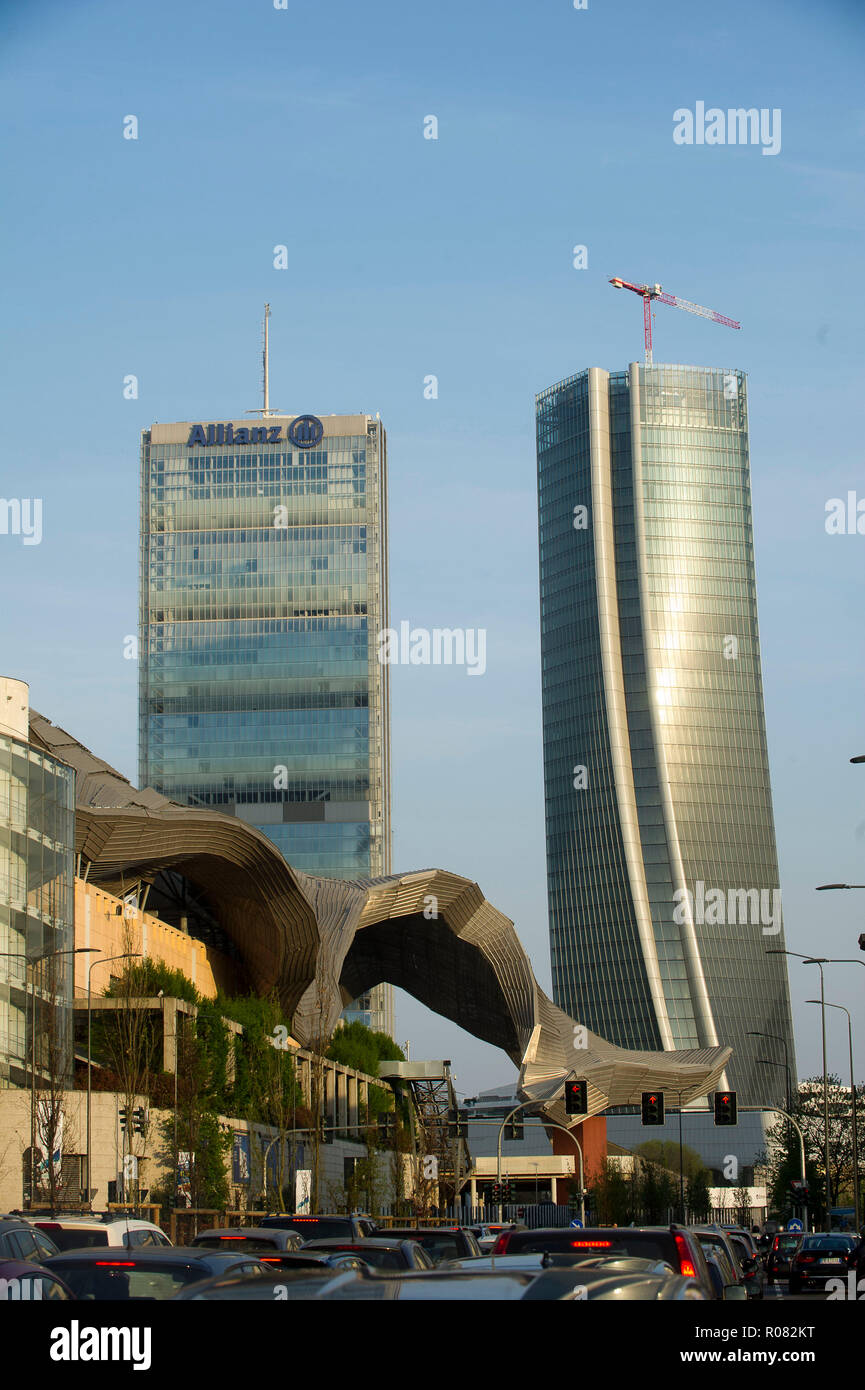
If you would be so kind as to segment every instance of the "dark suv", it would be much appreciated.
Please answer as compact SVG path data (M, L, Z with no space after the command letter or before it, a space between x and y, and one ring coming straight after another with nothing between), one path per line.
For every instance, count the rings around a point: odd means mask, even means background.
M261 1218L259 1225L263 1228L270 1227L295 1231L301 1234L304 1242L315 1240L355 1240L383 1234L372 1219L367 1217L331 1214L311 1215L294 1215L286 1213L277 1213Z
M443 1226L439 1227L391 1228L385 1233L395 1239L416 1241L427 1251L434 1263L438 1264L444 1261L477 1257L482 1253L476 1237L470 1229L456 1226Z
M604 1255L626 1255L638 1258L665 1261L676 1274L696 1278L708 1299L714 1299L717 1295L704 1253L694 1233L676 1224L668 1227L606 1227L582 1229L570 1227L504 1231L498 1238L492 1252L496 1255L544 1252L591 1256Z

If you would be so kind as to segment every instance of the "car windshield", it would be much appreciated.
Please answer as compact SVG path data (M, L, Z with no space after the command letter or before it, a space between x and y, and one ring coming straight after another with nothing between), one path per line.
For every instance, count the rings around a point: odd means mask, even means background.
M53 1228L45 1233L61 1251L108 1246L109 1240L108 1232L104 1229L71 1228Z
M806 1238L803 1242L802 1251L814 1251L848 1253L851 1247L850 1240L842 1236L828 1236Z
M508 1248L508 1253L565 1252L590 1256L611 1253L619 1255L629 1255L645 1259L668 1260L670 1253L670 1240L664 1241L662 1236L640 1235L624 1230L611 1231L603 1236L580 1237L579 1233L572 1230L564 1230L559 1234L548 1234L534 1239L530 1236Z
M149 1262L139 1266L133 1259L99 1262L61 1262L55 1257L54 1267L78 1299L90 1301L149 1301L169 1299L182 1287L207 1277L203 1270L178 1263L161 1265Z

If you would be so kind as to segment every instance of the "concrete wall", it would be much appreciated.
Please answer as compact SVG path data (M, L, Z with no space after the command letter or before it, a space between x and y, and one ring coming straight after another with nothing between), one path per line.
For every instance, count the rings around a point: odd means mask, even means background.
M75 956L75 993L79 996L87 994L87 973L92 966L91 989L94 996L100 996L113 978L122 974L125 962L117 960L104 965L101 959L118 955L131 949L184 973L205 998L215 998L217 991L217 974L224 977L229 972L218 952L211 952L203 943L162 921L149 912L126 908L121 899L77 877L75 883L75 946L82 948L97 947L99 954Z

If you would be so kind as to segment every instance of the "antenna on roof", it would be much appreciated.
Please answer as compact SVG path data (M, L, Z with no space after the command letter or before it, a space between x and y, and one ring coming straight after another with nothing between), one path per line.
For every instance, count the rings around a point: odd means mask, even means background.
M249 410L244 413L259 415L263 417L272 417L280 412L270 409L269 400L269 330L268 325L271 312L269 303L265 303L263 325L262 368L263 407L259 409Z

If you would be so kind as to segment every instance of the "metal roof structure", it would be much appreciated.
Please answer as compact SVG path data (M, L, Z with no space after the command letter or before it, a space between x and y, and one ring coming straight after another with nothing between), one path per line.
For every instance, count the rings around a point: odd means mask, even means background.
M650 1052L622 1050L580 1026L542 992L511 920L486 900L476 882L437 868L367 880L319 879L293 869L263 832L221 812L176 804L151 789L137 790L122 775L44 717L31 710L30 741L73 767L77 775L75 848L88 879L119 895L138 882L153 884L162 873L182 874L236 950L253 988L263 995L275 990L293 1021L293 1031L304 1046L329 1037L346 1005L377 983L390 982L478 1037L503 1049L519 1069L518 1091L524 1100L536 1102L550 1121L569 1125L561 1096L568 1076L588 1080L588 1114L639 1102L642 1090L663 1089L687 1104L715 1087L732 1052L729 1047Z

